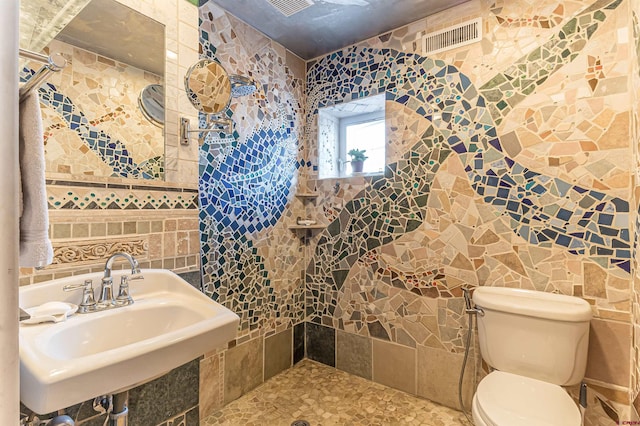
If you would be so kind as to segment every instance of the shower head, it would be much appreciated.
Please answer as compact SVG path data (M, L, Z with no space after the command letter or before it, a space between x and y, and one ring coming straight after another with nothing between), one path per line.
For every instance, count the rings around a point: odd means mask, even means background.
M249 78L239 75L230 75L229 78L231 82L231 96L234 98L250 95L254 93L257 89L255 82Z

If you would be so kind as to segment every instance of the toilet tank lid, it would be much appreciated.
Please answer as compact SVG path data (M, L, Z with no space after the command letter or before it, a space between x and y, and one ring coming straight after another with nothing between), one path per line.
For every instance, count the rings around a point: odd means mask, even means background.
M590 321L592 317L592 311L590 305L584 300L577 297L530 290L496 287L477 287L473 294L473 299L476 305L485 309L535 317L571 322L577 322Z

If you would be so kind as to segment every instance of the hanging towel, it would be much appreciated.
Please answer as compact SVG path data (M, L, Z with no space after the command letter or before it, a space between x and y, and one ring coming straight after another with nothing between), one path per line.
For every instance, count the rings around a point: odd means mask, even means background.
M52 245L48 235L49 226L45 174L45 164L43 130L39 98L36 91L32 91L20 104L19 111L19 161L21 189L20 226L20 250L19 263L21 267L42 267L52 263L53 257Z

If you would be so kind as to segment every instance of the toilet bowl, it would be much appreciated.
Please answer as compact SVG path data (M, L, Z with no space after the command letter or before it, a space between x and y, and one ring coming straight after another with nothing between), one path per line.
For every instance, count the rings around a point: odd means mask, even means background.
M475 303L484 313L477 318L480 351L485 362L496 370L490 373L480 381L472 401L472 415L475 426L581 426L581 415L577 405L562 387L577 384L582 380L586 367L589 325L592 314L587 302L576 297L526 290L503 288L480 287L475 290L473 297Z

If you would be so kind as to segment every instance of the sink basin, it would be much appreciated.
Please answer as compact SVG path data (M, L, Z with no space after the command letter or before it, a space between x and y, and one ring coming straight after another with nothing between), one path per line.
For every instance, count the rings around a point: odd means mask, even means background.
M20 396L23 403L37 414L49 413L101 395L122 391L151 380L209 351L222 346L236 337L239 318L233 312L213 301L175 274L166 270L145 269L142 273L145 279L131 282L131 293L135 304L100 312L72 315L64 322L33 325L20 325L19 335L20 351ZM102 273L94 273L60 279L20 288L20 307L26 310L52 300L79 304L82 292L63 292L63 285L83 283L85 279L93 279L97 294ZM114 283L119 283L119 276L129 271L113 271Z

